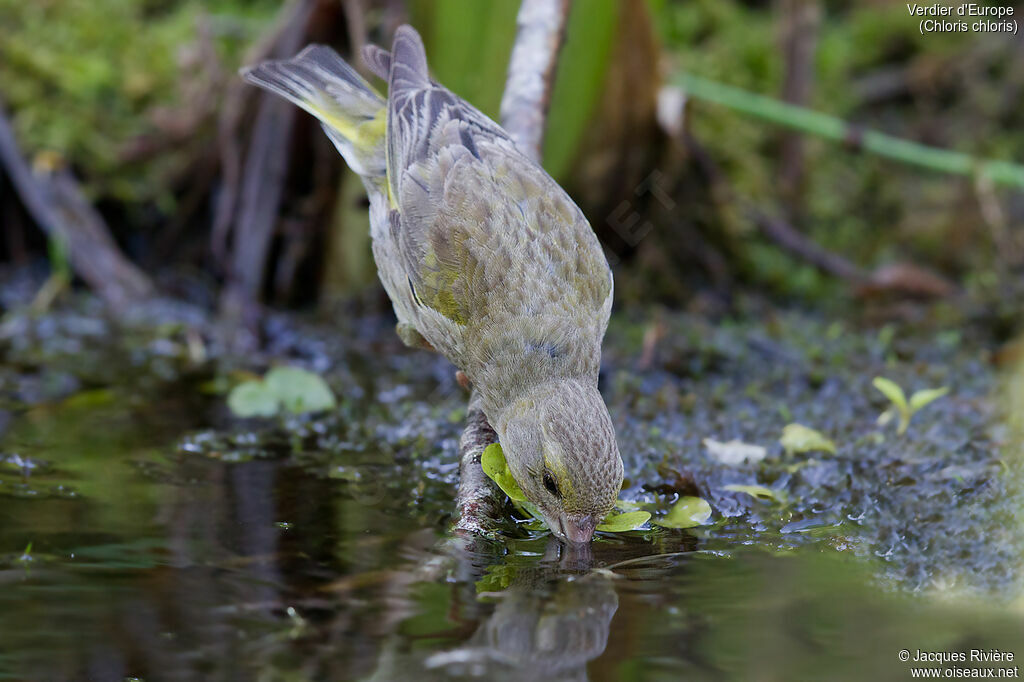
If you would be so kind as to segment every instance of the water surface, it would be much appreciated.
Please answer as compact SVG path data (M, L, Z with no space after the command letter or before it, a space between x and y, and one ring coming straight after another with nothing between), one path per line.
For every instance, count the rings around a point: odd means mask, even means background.
M35 680L223 680L589 679L593 680L762 679L908 679L909 667L897 659L899 650L1021 649L1024 615L1004 600L913 594L879 584L877 566L842 549L843 540L830 532L780 551L740 525L692 531L657 531L600 538L588 552L570 552L549 537L536 534L498 540L453 538L447 533L451 486L445 478L410 476L388 485L422 487L417 503L370 482L391 455L366 449L333 471L310 467L301 454L251 453L235 443L223 451L195 446L209 432L193 402L169 400L136 405L113 393L91 392L65 402L33 407L17 415L3 437L0 482L0 679Z

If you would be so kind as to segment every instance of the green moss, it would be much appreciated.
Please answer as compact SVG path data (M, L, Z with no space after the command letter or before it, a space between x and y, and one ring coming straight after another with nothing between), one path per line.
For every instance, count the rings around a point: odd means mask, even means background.
M138 163L126 164L122 156L127 144L141 136L160 132L157 112L182 120L189 116L212 78L230 78L239 64L242 49L260 35L277 9L275 3L214 0L207 2L176 0L156 5L148 0L99 0L79 2L0 0L0 80L6 107L12 112L15 131L27 155L52 152L73 166L93 194L126 202L169 199L163 178L181 165L193 145L208 144L209 129L200 128L195 138ZM211 64L200 55L201 30L208 32L219 64ZM219 81L212 84L215 95L224 89Z

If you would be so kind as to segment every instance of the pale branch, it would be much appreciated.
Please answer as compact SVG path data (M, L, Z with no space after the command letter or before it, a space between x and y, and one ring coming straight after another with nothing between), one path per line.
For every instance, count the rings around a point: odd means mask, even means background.
M50 238L63 240L68 250L71 267L107 304L117 307L148 298L155 291L151 280L121 252L102 217L85 198L69 170L49 169L35 173L21 153L4 111L0 105L0 164L32 219Z
M523 0L517 16L517 32L509 63L506 85L500 108L501 124L509 133L521 151L537 161L541 159L541 148L551 91L570 6L570 0Z
M466 425L460 439L460 476L456 502L459 518L455 525L455 530L471 533L484 533L493 526L493 521L501 514L500 492L497 487L483 471L481 465L481 455L487 446L497 441L497 435L489 424L479 404L479 398L475 390L471 394L467 411Z

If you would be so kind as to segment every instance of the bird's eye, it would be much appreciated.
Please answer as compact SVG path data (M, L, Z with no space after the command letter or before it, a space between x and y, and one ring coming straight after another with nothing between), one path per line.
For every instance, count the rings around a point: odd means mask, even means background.
M557 497L560 496L559 490L553 477L549 471L545 471L543 475L543 483L548 492Z

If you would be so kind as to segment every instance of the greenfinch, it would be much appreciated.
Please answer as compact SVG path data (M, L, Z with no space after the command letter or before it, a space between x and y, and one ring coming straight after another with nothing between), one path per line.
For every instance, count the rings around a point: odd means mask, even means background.
M365 63L389 87L386 99L330 48L312 45L291 59L265 62L242 71L244 79L284 97L316 117L350 167L361 176L369 196L373 252L381 281L392 302L403 342L441 352L472 381L484 412L498 436L513 477L559 539L575 543L589 542L597 525L614 506L622 483L623 468L611 418L597 386L602 341L611 311L613 276L595 235L580 209L540 165L522 153L503 128L430 77L423 43L415 30L405 25L397 30L391 53L373 45L364 50Z

